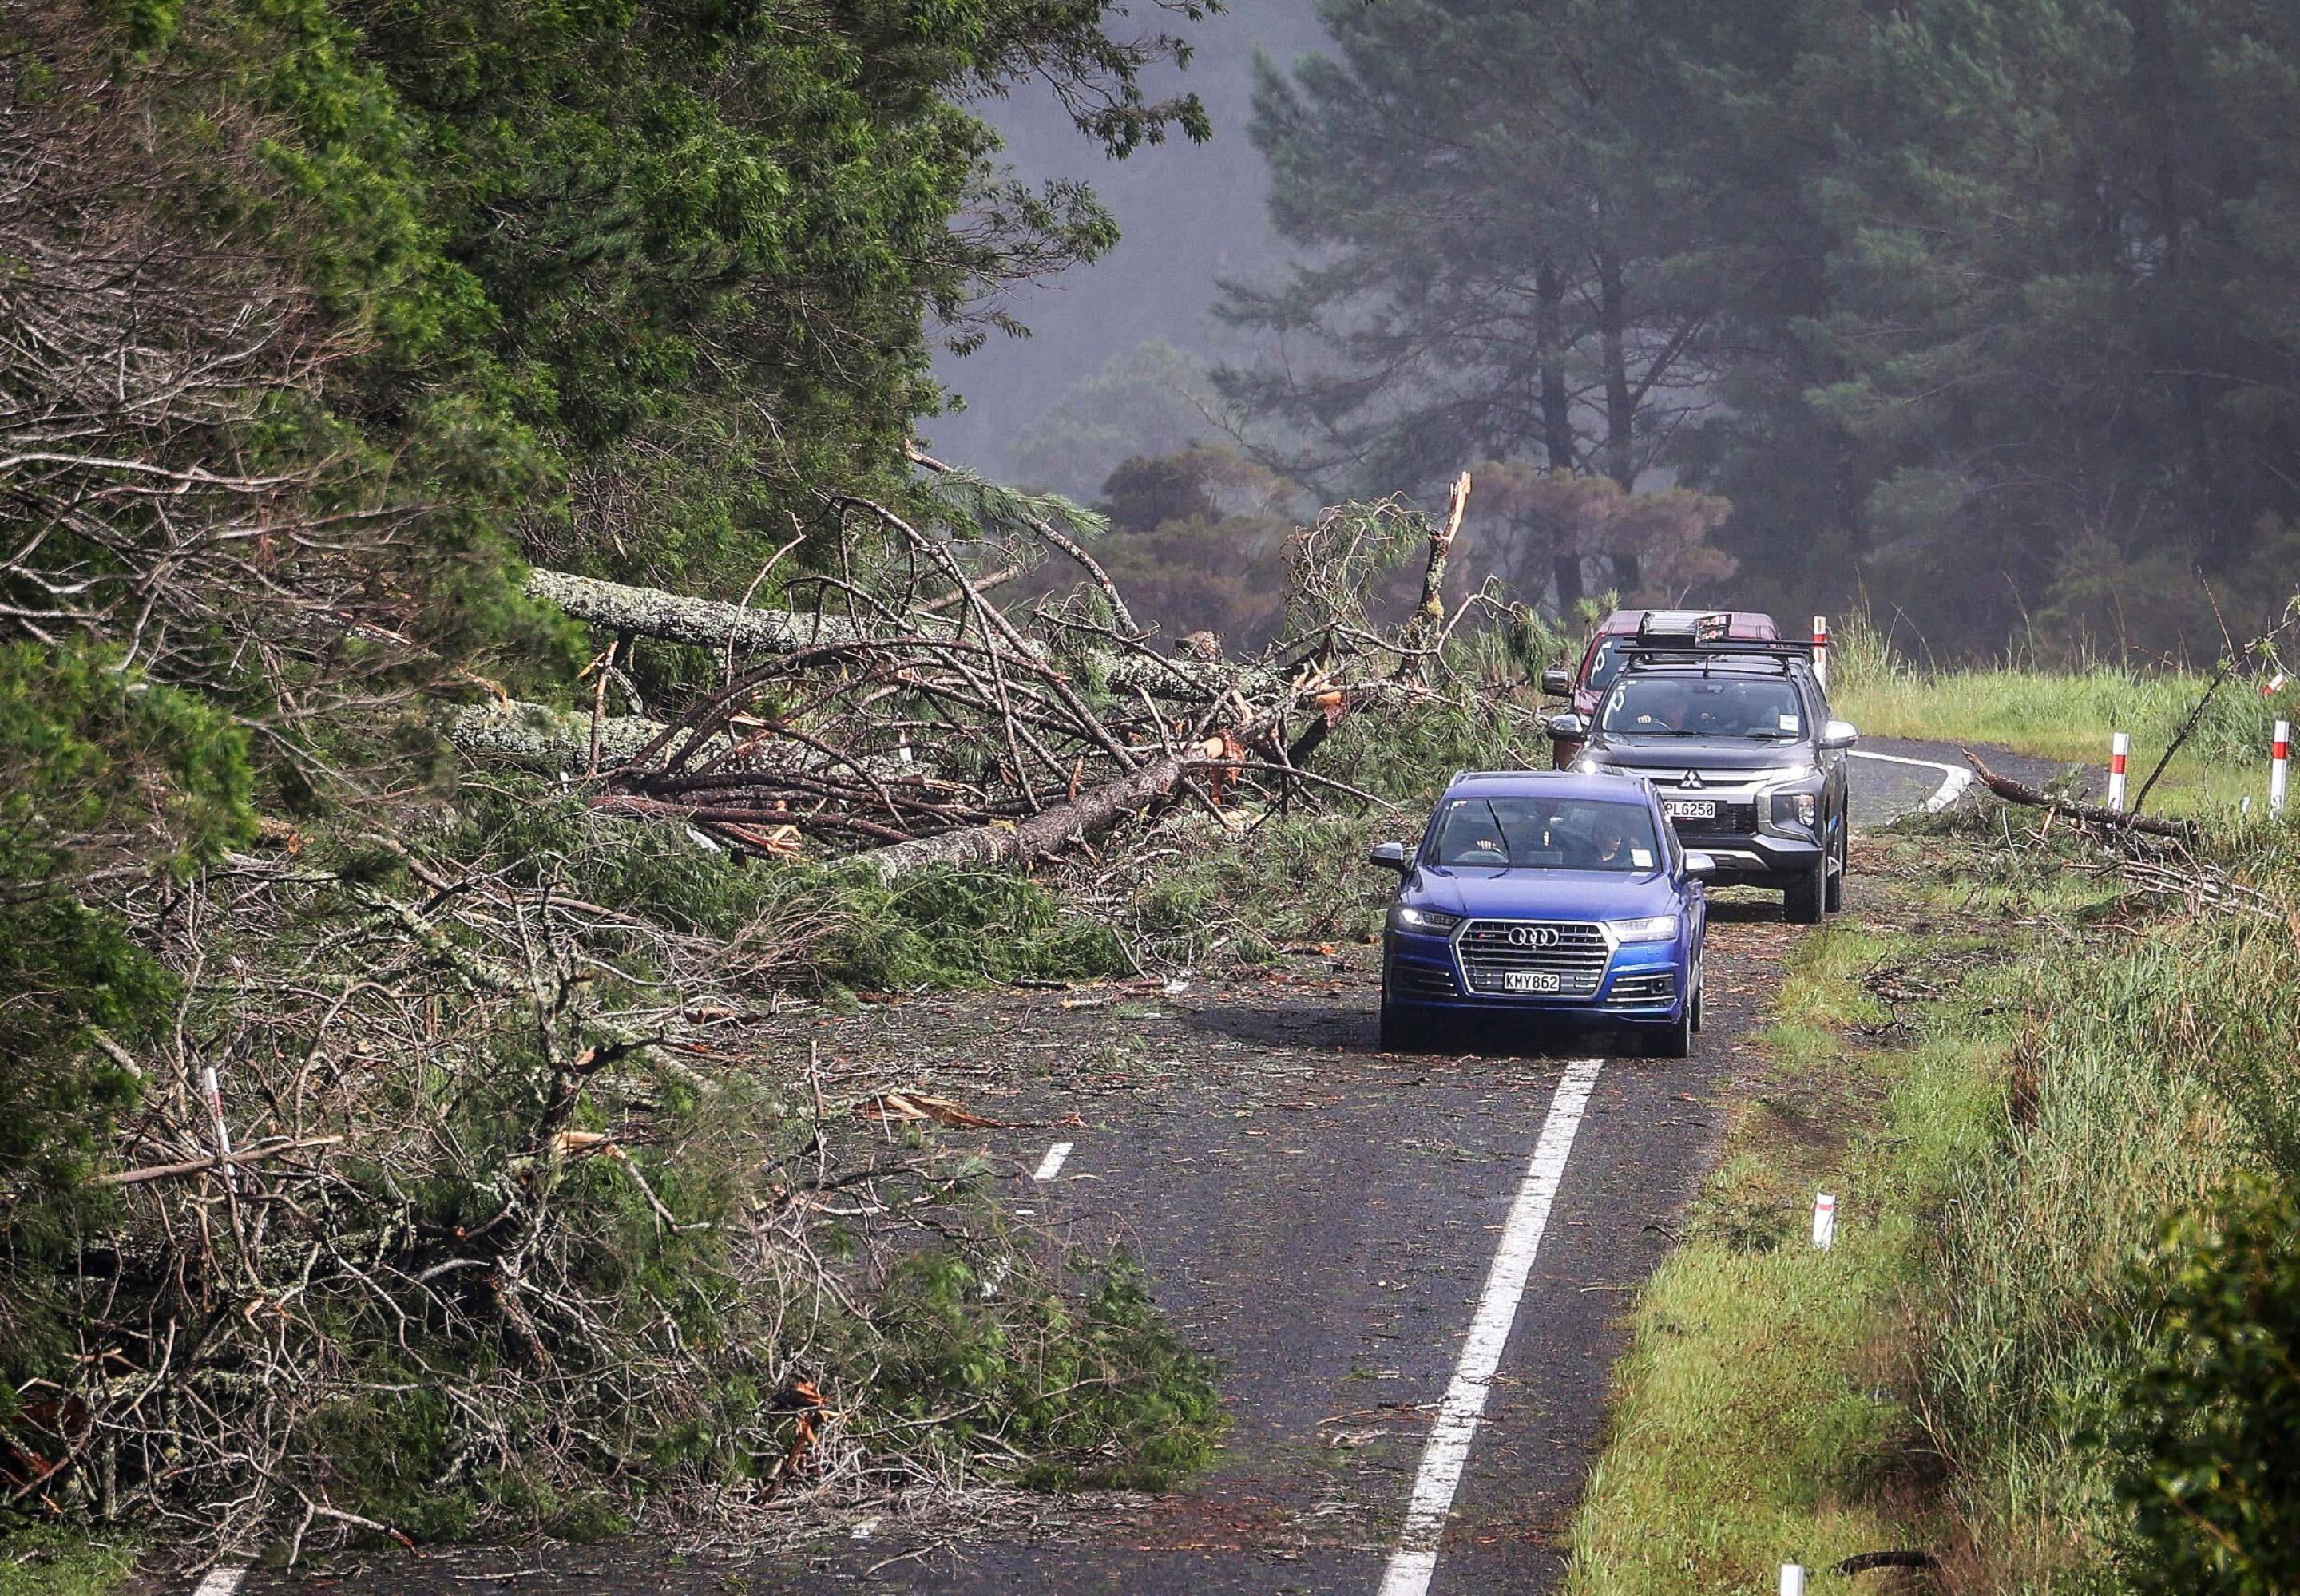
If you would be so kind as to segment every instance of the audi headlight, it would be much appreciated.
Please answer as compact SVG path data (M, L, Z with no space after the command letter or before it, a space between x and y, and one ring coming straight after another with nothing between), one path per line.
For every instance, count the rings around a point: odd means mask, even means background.
M1449 935L1462 922L1462 917L1438 910L1399 903L1390 910L1388 922L1391 930L1413 934L1444 935Z
M1629 943L1669 941L1676 938L1680 929L1680 919L1678 914L1671 913L1646 918L1609 922L1609 927L1615 941L1620 943Z
M1818 794L1812 791L1774 794L1771 799L1771 818L1775 824L1795 824L1809 830L1815 827L1818 816Z

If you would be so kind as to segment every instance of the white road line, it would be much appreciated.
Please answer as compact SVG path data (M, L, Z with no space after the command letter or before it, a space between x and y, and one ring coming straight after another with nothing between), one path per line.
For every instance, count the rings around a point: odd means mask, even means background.
M1946 809L1958 799L1976 778L1971 771L1942 762L1854 750L1851 757L1938 771L1944 777L1941 784L1922 806L1924 811L1934 812Z
M247 1565L219 1566L211 1570L194 1592L193 1596L236 1596L248 1571Z
M1034 1180L1041 1183L1053 1179L1059 1172L1073 1148L1073 1143L1064 1141L1053 1143L1038 1168L1033 1176Z
M1426 1442L1399 1542L1388 1565L1379 1596L1424 1596L1434 1575L1442 1535L1493 1378L1500 1362L1585 1110L1604 1061L1590 1058L1569 1065L1555 1093L1508 1219L1452 1380Z

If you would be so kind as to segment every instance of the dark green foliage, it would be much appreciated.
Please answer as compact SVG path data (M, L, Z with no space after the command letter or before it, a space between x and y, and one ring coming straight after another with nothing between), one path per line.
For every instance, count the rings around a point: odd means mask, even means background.
M17 1384L46 1368L62 1343L43 1270L71 1256L75 1225L104 1207L79 1180L109 1145L113 1119L136 1101L137 1078L92 1043L98 1032L130 1046L165 1018L177 985L111 910L84 905L75 894L94 877L119 875L141 882L182 877L247 838L253 828L246 737L196 697L149 683L104 650L0 645L0 910L7 928L0 939L0 1410L12 1405Z
M163 67L212 77L285 122L266 157L302 203L290 243L329 294L380 333L365 413L408 428L432 469L468 478L518 520L529 552L559 564L704 590L747 582L763 549L827 486L897 494L904 479L899 445L913 418L940 403L926 369L933 322L970 339L976 296L1011 278L1099 254L1117 236L1108 212L1075 184L1030 191L994 176L995 137L958 103L1028 72L1072 96L1081 128L1119 154L1177 128L1203 137L1204 116L1190 96L1153 102L1138 87L1142 67L1182 50L1170 38L1121 45L1104 33L1100 1L973 0L952 8L886 0L829 9L769 4L421 5L366 0L187 0L124 20L140 45L167 44ZM523 479L493 463L524 455Z
M975 1272L948 1251L915 1254L896 1266L872 1316L872 1328L884 1342L879 1384L888 1422L931 1422L931 1444L953 1457L967 1456L991 1437L1031 1457L1024 1478L1042 1489L1090 1485L1162 1491L1206 1465L1223 1420L1209 1363L1183 1346L1154 1308L1145 1276L1122 1251L1099 1265L1079 1265L1089 1282L1083 1300L1073 1300L1022 1269L987 1299Z
M1089 979L1124 972L1123 956L1109 930L1065 904L1047 888L1019 874L938 870L914 872L888 885L864 868L809 877L803 890L818 894L838 916L815 954L818 979L853 990L888 991L1036 979Z
M2288 1186L2254 1184L2231 1190L2212 1205L2173 1221L2136 1287L2148 1303L2145 1353L2128 1374L2109 1438L2122 1463L2114 1488L2133 1516L2126 1568L2134 1589L2172 1596L2270 1596L2300 1588L2300 1209Z
M568 893L674 929L727 939L730 963L777 964L764 978L827 991L883 993L1038 979L1088 979L1121 973L1128 966L1111 932L1024 874L1007 871L921 870L888 883L868 868L762 864L707 849L677 828L599 819L577 802L521 790L491 795L474 806L470 829L457 840L522 881L560 880Z

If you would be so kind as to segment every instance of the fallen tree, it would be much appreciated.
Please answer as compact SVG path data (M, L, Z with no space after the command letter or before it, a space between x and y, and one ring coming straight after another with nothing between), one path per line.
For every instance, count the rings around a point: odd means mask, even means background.
M1962 751L1983 784L1995 794L2009 802L2038 808L2083 822L2117 830L2137 831L2185 841L2192 838L2195 829L2188 824L2138 814L2133 811L2060 798L1994 771L1971 750Z
M1043 518L1023 516L1034 533L1083 561L1091 578L1076 596L1012 615L991 600L946 536L921 529L888 506L859 499L836 500L839 513L867 523L849 544L892 550L873 569L807 578L817 609L760 608L541 569L531 573L529 591L612 636L599 661L591 712L508 702L462 708L447 719L446 736L469 758L578 779L597 810L628 819L679 820L736 849L788 853L796 835L827 856L858 854L886 878L929 866L1031 865L1106 835L1128 819L1250 780L1282 800L1308 796L1321 781L1304 767L1334 726L1351 712L1390 713L1423 694L1450 628L1439 595L1471 485L1464 475L1438 521L1394 502L1332 509L1296 536L1288 636L1254 660L1172 659L1131 631L1123 603L1088 554ZM721 659L721 679L673 714L606 715L606 675L638 638L710 649ZM1416 550L1422 554L1421 603L1394 633L1366 619L1375 584ZM1008 569L1022 553L992 544L978 561Z

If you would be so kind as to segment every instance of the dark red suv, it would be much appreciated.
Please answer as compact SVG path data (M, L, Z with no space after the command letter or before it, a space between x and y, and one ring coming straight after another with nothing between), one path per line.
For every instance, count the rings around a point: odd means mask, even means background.
M1763 612L1639 610L1615 610L1596 629L1575 673L1556 669L1544 671L1542 684L1545 694L1571 698L1571 710L1587 723L1594 718L1603 698L1621 669L1621 644L1643 632L1691 634L1702 620L1721 613L1728 618L1722 637L1755 641L1777 640L1779 635L1772 617ZM1570 766L1581 746L1581 740L1553 736L1554 767L1562 769Z

